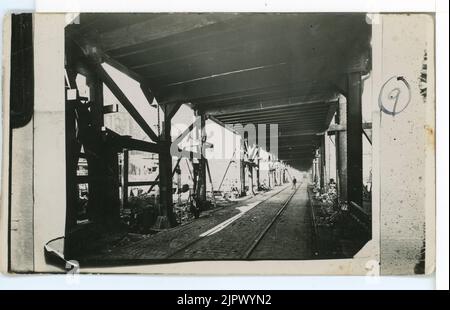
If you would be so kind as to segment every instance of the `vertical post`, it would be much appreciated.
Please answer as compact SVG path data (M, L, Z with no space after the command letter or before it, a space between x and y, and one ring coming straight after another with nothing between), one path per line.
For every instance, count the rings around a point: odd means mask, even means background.
M255 147L257 148L256 153L256 183L257 191L259 191L260 185L260 155L259 136L259 125L255 126L256 130L255 135L256 133L256 145Z
M206 133L205 125L206 121L205 113L201 113L200 116L200 153L201 151L199 170L200 168L199 175L200 197L201 201L206 202L206 189L207 185L206 176L206 168L205 147L205 143L207 138Z
M120 183L119 174L118 149L108 147L105 151L104 158L104 164L103 166L105 178L103 185L103 191L105 198L101 211L96 215L99 216L98 220L105 224L108 231L114 231L119 229L118 225L120 218L120 209L119 186Z
M91 115L93 128L97 130L101 130L101 128L104 124L104 119L103 108L104 104L103 91L103 84L101 80L92 72L87 78L87 84L90 89L90 101L94 104L91 104Z
M319 159L318 166L320 178L320 186L321 192L324 188L324 177L323 160L324 162L323 153L323 145L321 145L319 149Z
M320 171L319 162L319 158L316 154L315 165L315 169L316 169L315 173L316 177L316 183L319 183L320 186Z
M245 196L246 195L245 186L245 177L246 179L245 170L245 152L246 154L245 147L245 132L244 134L241 138L241 150L240 155L241 153L240 160L240 174L241 188L240 193L241 191L241 196Z
M311 176L313 184L315 181L315 159L313 159L311 171Z
M279 185L278 178L278 170L279 170L277 165L276 164L274 171L274 185L277 186Z
M277 179L278 185L281 185L282 184L281 175L281 168L279 164L277 167Z
M327 173L327 164L326 155L327 157L326 150L326 133L322 136L321 141L321 149L320 147L321 152L320 157L321 155L321 186L322 190L326 191L327 189L328 178Z
M256 182L257 190L259 190L260 186L260 148L261 147L257 146L258 148L257 152L256 167Z
M340 199L344 201L348 201L347 178L347 134L346 130L338 131L336 134L336 140L335 144L336 148L336 162L338 185L338 194ZM338 110L336 114L336 122L346 128L347 122L347 104L345 98L341 97L339 100Z
M250 190L253 195L255 194L254 187L254 169L253 165L249 165L250 179Z
M127 207L128 199L128 185L129 165L129 151L126 149L124 149L123 154L123 159L122 180L122 207L125 208Z
M160 210L161 215L156 224L160 228L165 228L176 225L176 220L173 213L172 181L172 157L170 153L171 137L171 120L168 116L168 108L166 107L164 114L164 118L160 140L161 151L159 154L159 176L160 198L161 209Z
M109 203L112 198L111 194L115 188L110 188L106 183L112 182L113 177L110 173L109 166L115 164L109 156L111 149L102 147L101 145L93 145L89 146L95 149L90 151L96 153L97 157L86 153L88 164L88 186L89 190L88 207L88 215L90 219L99 224L109 224L115 212L115 205ZM103 111L103 83L93 71L89 70L86 81L89 88L90 113L91 125L91 131L98 143L101 135L101 129L104 124ZM117 192L117 196L120 194Z
M361 73L357 72L348 74L347 114L347 161L348 177L347 181L348 191L348 200L356 203L361 206L362 204L362 186L363 175L362 154L363 150L362 145L362 106L361 101L362 97L361 78Z
M77 198L78 194L77 173L77 169L79 157L79 154L81 147L77 141L76 137L75 114L74 101L69 101L66 97L65 107L66 151L66 188L67 186L66 194L66 232L70 233L72 229L76 227L77 213ZM76 84L75 79L77 72L68 67L67 66L66 70L70 83L71 87L75 87Z

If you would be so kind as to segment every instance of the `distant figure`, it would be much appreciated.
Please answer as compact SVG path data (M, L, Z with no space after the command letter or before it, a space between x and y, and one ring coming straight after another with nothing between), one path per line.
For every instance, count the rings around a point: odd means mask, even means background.
M296 185L297 181L295 177L294 177L292 181L292 189L296 189Z

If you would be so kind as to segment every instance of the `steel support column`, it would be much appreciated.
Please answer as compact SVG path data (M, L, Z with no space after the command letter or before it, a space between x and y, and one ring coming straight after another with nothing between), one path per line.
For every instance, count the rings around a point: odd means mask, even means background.
M360 206L362 205L363 171L362 155L363 151L362 142L362 106L361 102L362 96L362 86L361 73L357 72L348 74L347 112L347 161L348 177L347 181L348 191L348 200L354 202Z

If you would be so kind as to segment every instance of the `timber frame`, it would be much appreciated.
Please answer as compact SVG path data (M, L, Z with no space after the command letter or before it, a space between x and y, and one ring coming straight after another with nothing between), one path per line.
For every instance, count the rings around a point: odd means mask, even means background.
M73 203L77 181L76 168L82 144L89 167L89 186L93 220L114 227L117 222L120 201L118 187L122 183L122 203L126 203L128 186L137 185L128 180L125 168L122 179L118 178L117 153L123 153L124 163L128 162L128 151L137 150L158 154L160 172L156 180L143 182L138 185L159 186L161 209L157 223L160 229L177 225L173 212L172 179L179 162L174 167L172 161L173 147L180 157L199 158L198 169L194 169L196 198L206 202L206 189L210 172L204 153L206 139L205 124L208 119L222 125L249 124L278 124L279 157L271 155L268 173L269 187L287 182L289 167L312 172L313 180L319 180L322 188L326 187L324 138L328 135L336 135L337 164L340 198L358 205L362 205L362 137L370 138L362 121L361 97L363 85L362 76L370 72L370 26L366 24L364 14L310 14L299 17L294 14L159 14L137 15L118 25L106 15L96 19L90 14L81 14L81 25L68 25L66 39L66 70L68 78L67 90L74 89L76 74L86 75L91 92L89 102L79 97L66 99L67 157L67 221L68 233L74 227L75 219ZM156 99L164 113L161 133L155 133L103 66L104 62L138 82L149 105ZM109 109L103 106L103 86L110 90L152 142L143 141L120 135L104 128L103 113ZM240 194L255 193L254 188L260 189L260 168L261 140L250 146L245 132L241 138L240 175ZM200 119L200 126L191 125L174 141L171 136L171 120L183 104L190 104ZM197 151L178 150L177 142L194 130L199 131L200 145ZM90 124L82 138L76 136L75 123L79 111L89 115Z

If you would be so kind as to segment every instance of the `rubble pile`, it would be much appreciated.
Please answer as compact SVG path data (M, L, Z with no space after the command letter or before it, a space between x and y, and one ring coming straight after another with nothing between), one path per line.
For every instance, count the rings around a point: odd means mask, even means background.
M127 208L121 209L121 218L122 222L127 226L129 232L145 234L150 232L152 227L156 221L159 212L158 207L158 199L153 195L141 195L139 196L129 197L127 204Z
M314 202L313 203L313 210L317 226L321 226L330 227L334 226L339 220L342 216L342 212L345 208L345 203L339 203L337 193L336 187L334 183L330 183L327 191L321 193L320 187L316 186L312 189Z

